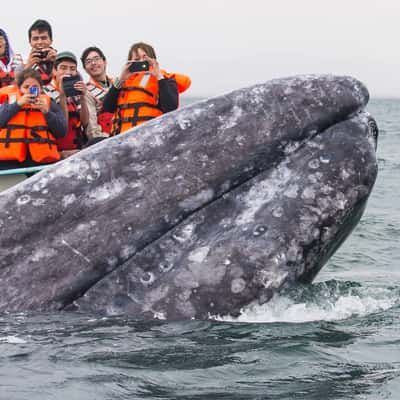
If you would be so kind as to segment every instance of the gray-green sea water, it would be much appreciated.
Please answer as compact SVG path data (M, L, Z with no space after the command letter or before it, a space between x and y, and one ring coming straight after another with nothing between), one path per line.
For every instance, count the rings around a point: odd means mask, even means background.
M37 314L0 315L0 400L95 399L329 399L400 399L400 210L398 197L400 193L400 100L371 100L368 109L377 120L380 130L378 151L379 174L364 217L351 236L323 269L313 284L296 288L265 305L246 310L239 320L167 322L163 321L143 322L120 318L98 318L94 316L63 313L55 315Z

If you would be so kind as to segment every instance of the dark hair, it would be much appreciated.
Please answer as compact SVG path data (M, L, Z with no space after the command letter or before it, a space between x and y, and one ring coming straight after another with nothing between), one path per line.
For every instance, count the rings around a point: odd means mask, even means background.
M32 24L28 31L29 40L30 42L31 38L32 31L36 30L39 32L48 32L49 36L51 40L53 39L52 34L52 29L50 23L45 20L38 19Z
M130 49L128 55L128 60L132 59L132 53L138 51L138 49L142 49L147 55L147 56L151 58L156 59L156 54L154 48L150 45L143 42L140 42L133 44Z
M15 80L18 87L20 87L26 79L31 78L37 80L41 88L43 84L40 73L38 71L31 68L27 69L23 70L18 73Z
M87 57L90 52L94 52L98 53L101 58L105 61L106 61L106 58L102 50L95 46L90 46L84 50L80 58L83 66L85 69L85 61Z

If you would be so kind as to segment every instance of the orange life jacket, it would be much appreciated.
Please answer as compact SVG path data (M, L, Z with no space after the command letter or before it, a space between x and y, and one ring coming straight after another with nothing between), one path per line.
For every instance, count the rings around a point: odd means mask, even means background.
M0 70L0 88L10 85L14 82L15 76L14 72L12 71L7 72L2 70Z
M158 79L149 72L137 72L125 81L120 91L117 103L117 110L114 115L113 128L112 134L115 135L124 132L133 127L141 124L163 114L158 105L158 98L159 90ZM177 81L178 92L181 93L188 89L191 82L189 77L179 74L169 74L162 70L161 73L166 78L173 78Z
M106 133L111 134L112 128L112 122L114 114L109 112L105 112L101 110L102 101L109 90L100 85L97 81L92 78L87 84L88 91L98 100L97 115L97 119L98 123L101 127L102 132ZM107 79L112 85L113 81L112 78L107 77Z
M41 111L35 109L30 105L26 105L21 108L8 122L5 128L0 129L0 160L16 160L23 163L27 158L27 152L29 151L32 160L38 163L48 163L58 161L60 158L55 138L48 129L48 125L44 115ZM9 93L7 102L12 103L18 100L22 96L16 87L13 94ZM45 99L50 107L51 98L45 95L40 95L40 97Z
M68 97L67 99L68 121L68 128L66 136L56 139L59 150L68 150L81 149L86 140L83 132L80 120L80 105L74 98ZM59 92L57 83L54 81L44 87L44 92L58 104L59 104L60 92Z

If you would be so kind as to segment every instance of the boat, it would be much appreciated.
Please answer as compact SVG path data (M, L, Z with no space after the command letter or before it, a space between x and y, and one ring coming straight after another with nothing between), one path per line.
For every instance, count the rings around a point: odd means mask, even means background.
M44 164L42 165L33 166L29 167L17 168L2 170L0 170L0 192L5 190L23 181L32 174L37 172L47 167L52 164Z

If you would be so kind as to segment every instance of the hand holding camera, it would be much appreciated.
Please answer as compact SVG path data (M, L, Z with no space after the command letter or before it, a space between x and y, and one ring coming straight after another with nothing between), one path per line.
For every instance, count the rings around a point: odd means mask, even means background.
M37 103L39 96L39 88L36 86L31 86L27 92L28 93L25 93L18 99L17 104L21 107L27 105L33 105Z
M76 75L69 75L63 76L62 81L62 88L64 93L66 97L71 97L84 95L86 92L86 86L82 80L81 76L78 74Z

